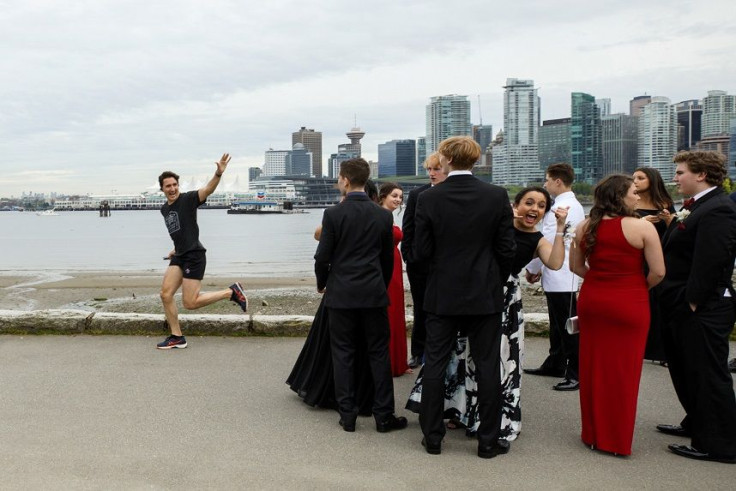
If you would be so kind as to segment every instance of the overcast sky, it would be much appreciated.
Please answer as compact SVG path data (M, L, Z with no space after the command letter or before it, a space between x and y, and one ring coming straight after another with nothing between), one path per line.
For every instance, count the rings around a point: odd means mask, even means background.
M493 124L495 134L502 126L502 88L507 78L533 79L541 97L542 120L570 116L570 92L580 91L612 99L613 112L628 111L628 100L637 95L668 96L673 102L704 97L713 88L736 93L736 25L731 0L501 1L367 0L358 3L341 0L196 1L176 0L0 0L0 197L32 192L76 193L142 192L151 186L160 172L169 168L184 176L209 175L222 152L233 154L228 174L246 176L248 167L262 164L265 149L290 149L292 132L304 126L323 132L323 158L334 152L355 122L367 133L363 141L364 158L377 159L377 144L394 139L416 138L425 134L425 107L430 97L455 93L471 97L473 124L479 121L478 96L484 124Z

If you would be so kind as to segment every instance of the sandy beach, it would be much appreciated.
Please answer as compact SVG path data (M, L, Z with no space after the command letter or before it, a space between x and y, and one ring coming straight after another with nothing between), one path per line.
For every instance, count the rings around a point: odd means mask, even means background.
M92 312L115 312L162 313L159 294L162 277L160 273L148 272L32 272L19 273L7 271L0 273L0 309L19 310L67 309L88 310ZM247 291L250 303L250 312L261 315L313 315L319 304L321 297L317 292L314 278L272 277L238 278L207 275L203 281L203 292L224 288L236 281L241 281ZM546 312L545 297L529 286L524 293L524 304L526 312ZM237 313L237 307L229 302L220 302L197 311L197 313ZM407 313L411 315L412 299L406 283L405 301ZM182 313L189 312L182 308L179 299L179 306Z

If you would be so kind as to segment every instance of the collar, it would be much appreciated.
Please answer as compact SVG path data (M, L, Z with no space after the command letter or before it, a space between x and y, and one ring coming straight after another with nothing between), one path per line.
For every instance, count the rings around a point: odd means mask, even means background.
M567 191L555 196L554 195L554 200L558 200L563 199L563 200L568 199L574 199L575 195L573 191Z
M716 188L718 186L712 186L692 196L692 198L696 201Z
M449 172L447 176L448 177L454 176L457 175L472 175L472 171L468 170L454 170L450 172Z
M367 197L367 193L366 193L363 191L354 191L346 193L346 197L350 197L354 196L357 197L362 195Z

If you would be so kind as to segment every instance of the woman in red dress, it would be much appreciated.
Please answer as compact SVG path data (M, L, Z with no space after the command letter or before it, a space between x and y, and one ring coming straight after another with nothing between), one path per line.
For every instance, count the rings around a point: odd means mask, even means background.
M650 318L648 289L659 283L664 277L664 262L658 234L654 226L650 222L636 218L635 211L639 198L632 178L624 175L612 175L603 179L594 189L594 204L589 217L578 225L570 255L570 269L585 279L578 300L578 311L580 333L580 398L583 442L592 448L619 455L630 455L632 443L640 378ZM644 275L644 262L648 267L648 276Z
M399 376L405 373L412 373L407 361L407 340L405 318L404 289L403 278L403 265L401 256L398 246L403 237L402 230L394 224L393 229L394 259L394 265L392 277L388 289L388 294L390 303L388 310L390 333L389 351L393 376ZM403 189L396 183L387 182L381 185L379 192L379 204L392 213L401 206L403 199Z

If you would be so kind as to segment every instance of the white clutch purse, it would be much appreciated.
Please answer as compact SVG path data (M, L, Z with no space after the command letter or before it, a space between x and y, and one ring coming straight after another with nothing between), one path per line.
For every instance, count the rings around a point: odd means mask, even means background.
M565 326L567 332L572 335L575 334L579 334L579 329L578 318L579 317L575 316L567 319Z

